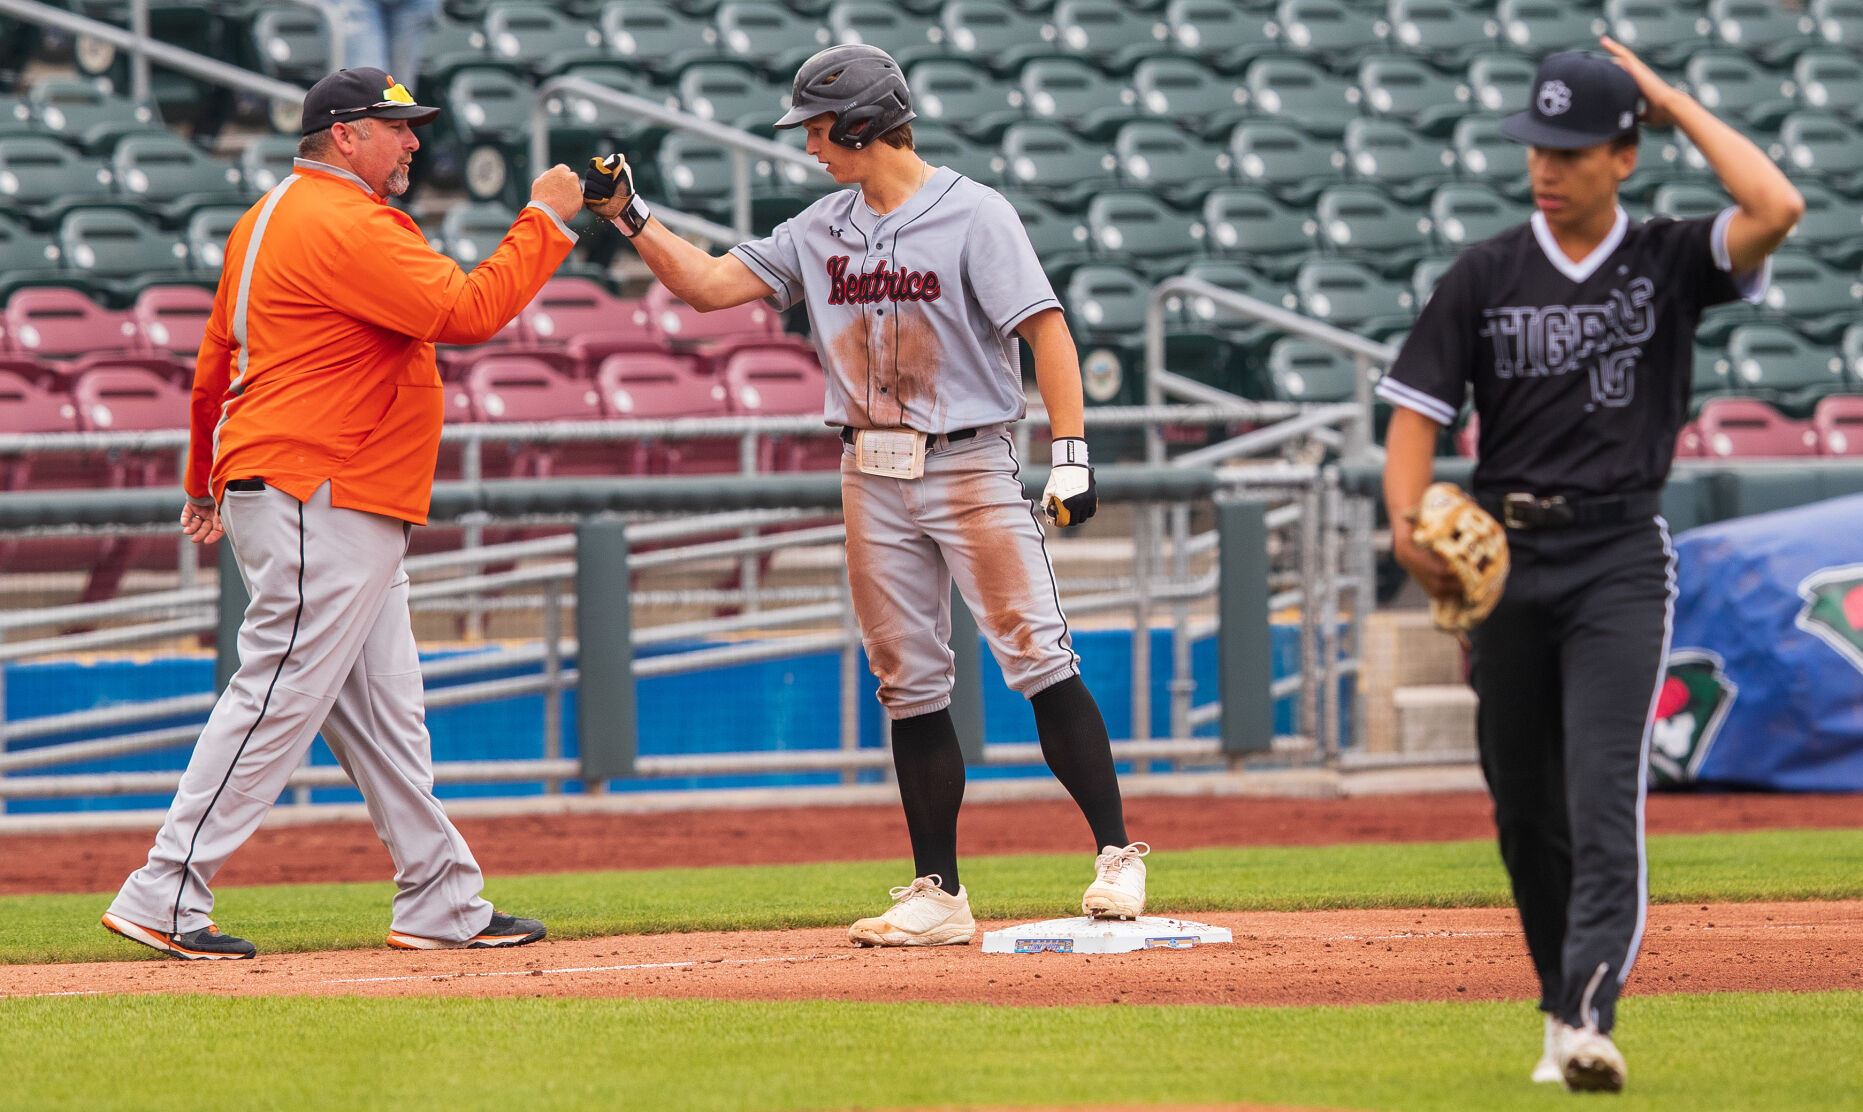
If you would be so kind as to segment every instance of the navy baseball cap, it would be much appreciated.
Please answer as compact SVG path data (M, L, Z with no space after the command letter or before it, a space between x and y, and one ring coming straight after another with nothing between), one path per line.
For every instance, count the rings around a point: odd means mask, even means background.
M1608 57L1584 51L1566 51L1547 56L1537 68L1528 107L1503 119L1498 129L1504 137L1523 144L1557 150L1576 150L1608 142L1637 130L1639 92L1634 77Z
M338 122L349 122L365 118L403 119L415 127L429 123L439 116L440 109L416 104L408 90L383 70L370 67L344 68L321 79L308 91L303 102L301 132L306 135L325 129Z

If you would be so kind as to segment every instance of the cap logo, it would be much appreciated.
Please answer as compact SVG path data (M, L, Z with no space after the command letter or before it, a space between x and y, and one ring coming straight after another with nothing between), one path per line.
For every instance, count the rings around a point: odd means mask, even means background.
M1543 116L1556 116L1565 113L1571 106L1572 94L1568 86L1562 81L1554 79L1541 84L1537 98L1537 106Z
M411 105L415 103L414 99L402 84L396 82L390 75L387 79L389 83L383 92L382 97L383 101L392 101L398 103Z
M1629 111L1625 111L1620 114L1619 123L1620 129L1628 129L1634 124L1635 118L1634 113Z

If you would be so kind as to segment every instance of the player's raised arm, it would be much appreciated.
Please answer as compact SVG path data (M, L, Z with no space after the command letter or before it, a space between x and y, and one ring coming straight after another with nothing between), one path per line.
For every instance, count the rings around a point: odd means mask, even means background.
M1627 48L1606 36L1600 43L1634 79L1646 104L1643 122L1652 127L1674 126L1683 132L1705 158L1737 206L1725 234L1732 274L1745 274L1757 268L1781 243L1802 216L1805 208L1802 196L1766 154L1734 128L1720 120L1687 93L1668 84Z
M623 155L617 154L592 159L583 174L584 205L597 215L614 223L660 282L680 300L702 312L728 308L770 296L774 289L733 255L713 256L674 233L651 215L649 205L635 192L632 171Z

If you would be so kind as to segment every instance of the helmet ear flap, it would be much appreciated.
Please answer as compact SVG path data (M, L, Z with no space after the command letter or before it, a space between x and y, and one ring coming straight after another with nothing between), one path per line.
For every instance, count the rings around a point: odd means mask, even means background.
M863 150L873 137L870 133L871 127L885 115L887 109L878 105L866 105L848 109L839 113L829 135L830 140L846 149Z

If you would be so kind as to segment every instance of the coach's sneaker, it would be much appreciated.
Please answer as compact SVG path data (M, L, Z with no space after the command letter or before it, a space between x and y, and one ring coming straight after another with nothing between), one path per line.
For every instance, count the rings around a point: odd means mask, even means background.
M256 955L256 946L247 940L224 934L213 924L188 933L167 933L133 923L110 912L102 914L101 923L107 929L125 938L183 960L225 960L249 959Z
M1142 860L1151 850L1145 842L1135 842L1122 848L1109 845L1104 847L1096 859L1095 878L1083 895L1082 911L1092 918L1135 919L1144 913L1145 899L1146 866Z
M1588 1025L1582 1028L1566 1028L1560 1041L1560 1057L1563 1077L1567 1090L1577 1092L1620 1092L1624 1085L1627 1071L1624 1058L1609 1036Z
M1543 1053L1531 1074L1531 1080L1535 1083L1563 1083L1564 1077L1560 1056L1562 1036L1569 1028L1555 1016L1546 1013L1544 1020Z
M489 924L476 935L469 939L458 941L429 938L392 930L387 940L389 945L396 948L425 950L508 947L529 944L543 939L547 933L542 921L511 916L494 910Z
M897 902L882 915L858 920L849 929L850 942L862 946L910 946L967 945L973 940L976 927L968 901L967 891L961 884L957 895L946 894L940 886L941 878L935 875L916 878L909 886L892 888L888 894Z

